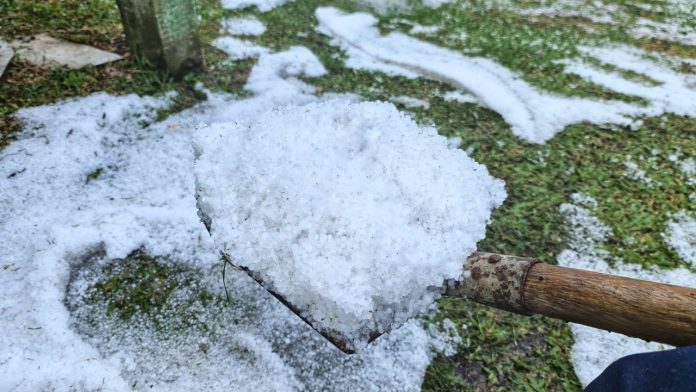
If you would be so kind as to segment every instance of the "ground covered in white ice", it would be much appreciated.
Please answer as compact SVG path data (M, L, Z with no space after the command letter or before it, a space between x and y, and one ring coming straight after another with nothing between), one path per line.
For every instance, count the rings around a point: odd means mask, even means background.
M221 0L223 8L234 10L239 9L250 7L256 7L259 11L264 12L269 11L286 3L293 0Z
M539 17L540 16L584 19L596 24L611 24L620 23L626 27L631 35L638 38L652 38L669 40L688 45L696 45L696 32L693 26L693 3L687 0L671 0L656 2L637 2L633 4L609 1L561 0L547 3L546 7L533 4L522 4L512 1L498 2L515 9L522 14ZM640 9L645 13L637 17L628 11L634 7ZM660 14L660 19L650 18L651 14Z
M327 7L317 9L318 31L332 38L332 43L343 49L348 57L345 64L351 68L377 71L409 78L424 77L450 84L454 88L474 95L481 104L499 113L511 127L514 134L532 143L544 143L569 125L584 122L599 124L632 125L635 117L647 115L655 116L667 112L695 116L696 112L695 78L675 72L668 68L644 58L647 54L639 50L625 47L605 48L581 48L581 53L614 69L630 71L649 76L658 82L658 86L649 86L643 82L627 80L622 74L568 59L565 72L575 74L620 93L643 98L648 101L648 105L574 97L566 97L541 91L523 80L513 72L490 59L465 55L428 43L398 32L382 35L377 28L378 19L367 13L348 14L338 9Z
M289 104L310 111L321 107L334 114L332 102L386 101L411 117L413 130L435 129L442 136L437 149L460 148L506 184L507 200L493 215L478 249L540 257L543 261L695 287L696 154L696 55L694 11L691 1L560 0L556 1L370 0L225 0L199 3L207 69L182 81L166 80L127 61L99 68L41 73L15 57L0 82L0 135L0 327L0 389L39 390L226 390L579 390L613 360L625 354L664 348L619 335L554 320L511 315L454 298L439 299L438 311L382 337L358 355L344 356L242 272L226 267L227 295L220 279L222 265L217 248L196 215L193 134L239 129L250 142L259 131L262 113ZM113 2L89 2L90 12L69 2L51 2L45 7L67 17L49 21L19 1L9 5L13 23L0 25L0 36L6 40L22 29L45 31L59 25L64 37L113 49L119 41L118 11ZM311 237L298 229L298 247L289 250L265 241L266 250L318 256L343 237ZM310 149L311 134L305 129L300 139L318 162L350 142L321 139L333 149ZM271 226L284 219L301 227L299 216L267 213L254 224ZM275 112L275 122L308 123L295 112ZM270 186L282 185L297 192L303 181L291 184L255 171ZM361 231L362 255L391 246L377 246ZM398 181L370 190L372 196L392 194ZM422 191L411 194L441 200L446 195ZM102 90L155 96L91 94ZM443 176L454 170L443 157ZM328 179L332 165L316 172ZM329 218L323 233L336 233ZM279 136L277 145L295 145ZM385 151L370 150L379 161ZM56 98L83 97L56 103ZM179 95L162 95L174 88ZM268 198L256 202L272 206Z
M37 390L41 389L164 390L221 389L248 390L418 390L434 349L447 350L455 338L413 321L379 340L360 355L348 356L338 351L244 274L228 269L227 285L232 303L221 300L219 256L198 216L194 196L192 134L198 124L235 120L237 124L252 123L259 113L282 104L318 101L309 88L294 76L322 71L321 65L308 49L297 47L281 53L262 55L246 86L257 95L244 101L222 94L210 94L205 103L156 123L156 111L167 106L170 99L100 94L18 112L26 130L21 139L0 152L1 169L0 250L4 259L0 279L3 290L0 318L4 332L0 340L0 390ZM118 263L138 250L154 258L163 272L155 287L166 292L166 307L178 311L160 313L154 321L143 316L126 322L108 317L111 307L92 294L119 277ZM192 315L178 325L182 313Z
M672 248L676 252L686 261L696 267L696 218L692 217L685 211L681 211L667 224L667 232L665 233L666 241Z
M224 19L221 23L221 32L233 35L250 36L261 36L266 30L266 26L257 18L252 16L250 17L240 17Z

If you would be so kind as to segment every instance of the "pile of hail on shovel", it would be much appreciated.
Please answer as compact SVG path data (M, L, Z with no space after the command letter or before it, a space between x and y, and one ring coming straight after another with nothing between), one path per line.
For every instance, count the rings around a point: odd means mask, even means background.
M460 296L491 306L523 314L540 314L674 345L696 344L696 290L692 289L595 273L545 264L531 258L476 252L476 243L482 239L493 210L501 205L506 196L503 182L490 176L485 166L479 165L431 127L420 126L389 103L371 102L356 103L336 98L300 106L289 106L268 111L250 124L218 123L198 130L194 144L197 201L200 215L221 254L231 265L243 270L342 351L352 353L415 316L432 308L439 295Z

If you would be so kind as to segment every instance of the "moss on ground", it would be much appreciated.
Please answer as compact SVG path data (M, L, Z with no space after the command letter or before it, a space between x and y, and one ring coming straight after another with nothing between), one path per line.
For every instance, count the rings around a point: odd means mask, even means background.
M73 272L70 285L79 284L87 284L85 289L68 287L68 308L80 305L92 307L89 313L76 312L90 327L104 317L116 318L125 323L145 323L153 326L161 332L172 333L184 333L191 328L201 328L205 331L209 327L201 318L200 309L210 306L221 307L225 306L226 300L216 295L212 294L201 285L201 277L198 273L165 258L150 256L141 250L136 250L123 259L114 259L98 264L99 256L88 259Z
M161 310L166 307L173 291L181 283L173 278L175 271L169 266L161 263L143 253L130 254L127 258L114 260L101 269L100 274L104 279L97 282L86 291L90 302L106 301L106 315L115 316L128 321L135 313L142 312L146 314L152 314Z

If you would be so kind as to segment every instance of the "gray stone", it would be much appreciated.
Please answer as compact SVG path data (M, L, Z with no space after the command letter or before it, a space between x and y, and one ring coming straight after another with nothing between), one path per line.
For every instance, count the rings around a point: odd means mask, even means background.
M40 34L29 38L15 40L11 44L20 58L36 65L52 68L56 68L62 66L66 66L67 68L76 69L91 65L95 66L122 59L122 56L86 45L79 44L51 37L45 34Z
M14 52L11 46L6 42L0 39L0 77L2 76L7 66L8 66L14 55Z
M151 65L166 70L175 76L179 77L202 66L201 45L197 29L197 20L192 0L117 0L127 39L132 53L142 58Z

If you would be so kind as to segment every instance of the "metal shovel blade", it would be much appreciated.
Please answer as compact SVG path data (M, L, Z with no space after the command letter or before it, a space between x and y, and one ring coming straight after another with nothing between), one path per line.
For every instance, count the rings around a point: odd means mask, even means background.
M221 251L221 256L223 257L225 265L229 265L236 269L243 271L284 305L336 347L346 354L352 354L356 352L349 347L348 340L341 332L335 330L322 327L304 315L301 309L297 307L285 297L275 291L265 283L260 274L242 265L236 263L228 255ZM199 203L197 202L198 215L204 224L208 232L211 233L211 220L202 210ZM388 331L370 331L368 343L370 343Z

